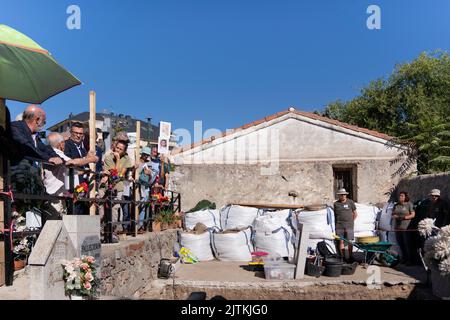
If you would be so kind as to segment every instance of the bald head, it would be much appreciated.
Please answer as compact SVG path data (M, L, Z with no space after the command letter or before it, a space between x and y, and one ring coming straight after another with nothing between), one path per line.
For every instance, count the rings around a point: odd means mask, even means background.
M35 133L41 131L45 125L46 121L46 115L45 111L41 108L36 106L37 105L30 105L24 110L22 119L27 125L30 129L32 133Z
M51 147L64 151L64 147L65 143L64 137L60 134L55 132L51 132L47 137L47 140Z

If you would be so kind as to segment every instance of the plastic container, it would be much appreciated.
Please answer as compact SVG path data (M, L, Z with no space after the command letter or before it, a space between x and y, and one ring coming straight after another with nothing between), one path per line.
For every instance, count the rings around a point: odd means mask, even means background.
M338 259L332 258L326 258L324 263L325 267L324 273L323 274L324 276L333 277L338 277L342 274L343 262Z
M268 280L290 280L294 279L294 277L295 265L284 262L280 263L272 263L266 264L265 262L264 266L265 278Z
M271 255L267 255L262 257L262 260L266 266L266 264L271 264L286 263L282 257L278 256Z
M351 264L343 264L342 269L342 275L352 275L354 274L356 269L359 263L355 262Z
M325 267L323 266L317 265L313 263L309 262L307 262L305 268L305 274L307 274L309 276L316 277L316 278L320 277L323 273L325 269Z

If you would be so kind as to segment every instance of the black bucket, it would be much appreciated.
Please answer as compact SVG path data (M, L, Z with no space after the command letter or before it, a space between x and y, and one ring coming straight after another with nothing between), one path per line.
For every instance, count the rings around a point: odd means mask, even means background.
M342 275L352 275L354 274L356 269L359 263L355 262L351 264L343 264L342 269Z
M321 276L323 273L325 269L325 267L309 262L307 262L306 265L306 273L308 276L312 276L317 278Z
M325 266L325 270L323 274L324 275L330 277L339 277L342 273L343 261L339 258L333 258L329 257L331 258L325 258L325 263L324 261Z
M330 277L339 277L342 273L342 264L332 264L330 265L326 265L325 270L323 275Z
M342 265L343 263L343 261L341 257L325 257L324 262L324 264L329 265Z

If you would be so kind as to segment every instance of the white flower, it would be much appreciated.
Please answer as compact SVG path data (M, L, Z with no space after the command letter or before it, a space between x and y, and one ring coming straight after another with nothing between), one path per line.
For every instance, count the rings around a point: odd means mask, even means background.
M17 226L16 231L21 232L25 230L26 228L26 226Z
M419 222L418 227L419 234L425 237L430 236L432 233L434 226L435 228L434 221L435 221L434 219L426 218Z
M434 247L434 255L435 259L440 260L450 256L450 237L441 237L435 242Z
M440 271L442 275L450 275L450 257L440 262L438 266Z
M74 267L70 264L65 266L65 270L70 274L72 274L74 271Z
M435 245L438 240L440 240L440 237L438 236L433 236L426 239L426 240L424 244L424 250L425 252L429 252L433 254L434 254Z
M442 227L440 230L440 234L445 237L450 237L450 225L449 225Z

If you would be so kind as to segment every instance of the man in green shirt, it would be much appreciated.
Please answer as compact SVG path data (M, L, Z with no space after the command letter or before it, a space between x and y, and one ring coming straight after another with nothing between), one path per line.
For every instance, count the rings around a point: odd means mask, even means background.
M115 146L112 152L105 156L105 164L104 168L108 176L111 169L116 169L119 175L120 179L115 185L114 188L117 194L115 199L119 200L123 200L124 188L124 180L127 176L126 174L128 170L132 170L133 166L130 158L126 152L128 145L125 141L118 141ZM119 222L119 211L122 205L118 204L115 204L112 209L112 222ZM116 230L116 228L113 229Z
M352 200L347 198L348 192L344 189L339 189L337 193L339 200L334 203L335 227L335 231L337 236L349 240L354 240L354 220L356 219L357 215L355 203ZM340 257L345 257L345 244L343 240L338 240L336 244L337 252L342 256ZM352 253L353 249L351 243L348 246L349 259L352 261Z

